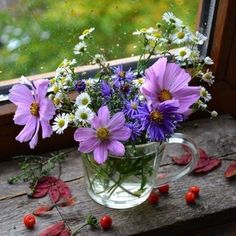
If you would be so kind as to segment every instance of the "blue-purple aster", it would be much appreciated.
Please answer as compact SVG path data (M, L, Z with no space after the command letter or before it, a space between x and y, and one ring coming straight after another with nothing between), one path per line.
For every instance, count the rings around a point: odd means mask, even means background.
M127 117L132 119L135 118L142 106L141 102L139 101L138 97L137 97L133 99L128 101L129 100L124 101L124 106L123 111L124 113Z
M177 112L179 108L179 102L176 100L170 100L161 103L150 106L146 105L142 108L140 112L137 116L142 124L142 128L146 130L147 130L147 135L149 140L152 141L164 141L173 134L176 128L177 123L183 121L183 115Z
M114 81L114 85L117 87L119 87L126 82L128 82L128 83L135 78L135 76L131 68L127 71L124 71L123 66L124 65L119 65L118 67L114 67L112 68L115 75Z
M105 81L101 81L101 93L104 98L108 99L110 98L112 94L112 90L110 85Z
M77 80L75 83L74 87L76 91L80 93L80 92L84 92L86 87L86 85L84 81L82 80Z
M131 131L131 135L130 138L132 141L136 141L136 139L140 136L141 136L143 130L141 125L137 122L137 121L133 123L131 122L126 125Z

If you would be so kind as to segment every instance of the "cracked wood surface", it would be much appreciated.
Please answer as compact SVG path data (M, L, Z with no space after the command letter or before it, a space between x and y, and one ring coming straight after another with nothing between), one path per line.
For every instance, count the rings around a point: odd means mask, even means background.
M236 121L231 117L225 115L213 120L205 119L187 123L186 127L181 131L194 139L198 146L204 148L209 155L221 157L223 162L220 167L213 171L205 175L198 176L191 174L178 181L171 183L170 188L170 194L161 196L158 206L150 206L146 202L139 206L128 210L112 210L95 203L88 195L85 188L81 163L78 153L75 149L70 149L65 151L71 151L66 161L63 165L61 178L71 187L72 193L76 198L76 202L73 206L60 209L61 214L67 221L72 230L77 228L83 224L88 214L92 212L98 218L104 214L108 214L112 216L114 225L111 230L106 232L99 230L92 230L86 227L80 235L155 235L188 235L190 231L192 235L198 236L217 235L236 235L235 224L233 220L236 216L236 179L230 181L224 178L224 173L231 160L236 158ZM16 161L0 162L0 227L2 236L35 235L43 228L61 219L60 215L55 208L50 214L45 217L37 218L37 226L34 231L26 230L22 222L23 215L30 212L41 203L46 203L49 201L48 197L39 199L28 199L26 194L28 189L27 184L19 184L11 185L7 184L7 179L19 172ZM184 195L190 185L199 185L201 188L201 194L196 205L192 206L185 205ZM57 167L52 175L58 176ZM198 123L198 128L193 128L194 123ZM169 165L169 169L175 166Z

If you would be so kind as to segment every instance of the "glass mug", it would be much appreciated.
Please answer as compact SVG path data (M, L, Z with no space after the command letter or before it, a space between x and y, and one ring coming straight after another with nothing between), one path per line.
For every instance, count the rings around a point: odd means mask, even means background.
M94 160L92 154L83 154L82 158L86 185L87 190L92 199L98 203L111 208L118 209L127 209L141 204L146 200L153 189L180 178L193 170L199 158L197 148L192 139L185 135L180 133L176 133L164 143L153 142L137 145L134 147L127 146L125 156L121 157L109 156L106 162L101 165L97 164ZM191 153L192 157L191 161L186 165L181 168L174 171L166 170L163 172L160 167L161 162L166 155L167 151L171 149L171 144L175 144L182 148L184 145L184 149ZM164 169L171 166L167 164Z

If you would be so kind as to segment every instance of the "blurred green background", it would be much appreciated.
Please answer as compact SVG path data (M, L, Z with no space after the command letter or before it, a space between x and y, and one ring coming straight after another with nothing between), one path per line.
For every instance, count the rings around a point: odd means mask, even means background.
M73 53L73 48L78 42L78 37L85 28L95 27L93 43L91 45L91 51L97 53L104 51L107 60L126 57L139 54L136 48L137 42L137 37L133 36L132 32L139 28L155 27L155 25L165 11L171 11L194 30L196 25L198 5L199 0L96 0L31 0L2 0L4 4L0 5L0 80L5 80L13 78L46 72L53 71L57 68L58 64L65 58L71 59L76 57Z

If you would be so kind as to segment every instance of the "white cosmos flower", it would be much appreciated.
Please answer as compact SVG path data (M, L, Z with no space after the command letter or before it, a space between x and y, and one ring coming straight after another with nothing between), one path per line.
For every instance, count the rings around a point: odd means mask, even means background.
M175 25L176 28L181 28L183 26L183 22L178 18L171 12L165 12L162 17L163 20L169 24L171 24Z
M79 106L87 106L91 103L91 99L88 93L84 92L85 93L82 93L78 96L77 96L75 104Z
M74 54L79 54L77 55L82 54L87 50L87 44L83 41L81 42L79 42L79 43L75 45L74 50Z
M204 59L204 63L207 65L211 65L214 64L213 60L209 57L208 56Z
M184 47L186 48L182 48L175 53L175 56L178 61L184 61L190 57L192 51L188 48Z
M83 123L83 124L90 123L91 123L92 120L94 116L94 114L90 108L86 107L80 107L76 110L75 115L75 119Z
M83 31L82 35L79 36L79 39L82 40L83 40L91 34L95 29L93 26L92 28L86 29Z
M65 113L61 113L63 114L58 114L54 120L52 128L54 132L55 131L58 134L62 134L67 127L68 127L69 119L69 115Z
M206 103L207 102L210 101L212 97L210 93L203 87L201 87L200 92L201 99L202 97Z

